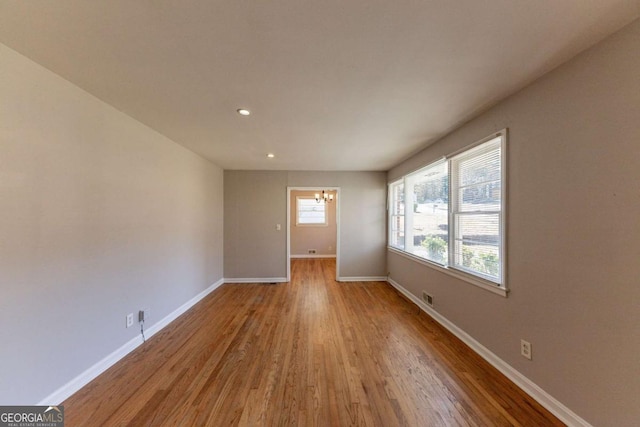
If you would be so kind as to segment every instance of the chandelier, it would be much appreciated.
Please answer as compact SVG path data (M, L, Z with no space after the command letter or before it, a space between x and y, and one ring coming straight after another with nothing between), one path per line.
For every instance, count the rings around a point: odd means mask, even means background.
M322 203L332 202L334 199L334 195L328 193L323 190L322 189L322 193L315 193L315 199L317 203L324 202Z

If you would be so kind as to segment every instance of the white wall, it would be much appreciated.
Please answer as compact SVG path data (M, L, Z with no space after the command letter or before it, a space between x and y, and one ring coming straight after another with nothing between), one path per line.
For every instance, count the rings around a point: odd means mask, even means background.
M426 149L391 170L388 175L389 181L505 127L509 128L508 169L508 273L510 293L507 298L495 295L388 251L388 263L392 278L418 297L423 289L434 295L436 310L584 419L596 426L637 426L640 419L640 281L640 21L636 21ZM522 337L533 344L533 361L528 361L519 355L519 342Z
M286 278L286 243L287 187L340 187L340 277L375 277L386 276L385 241L386 174L381 172L313 172L291 171L228 171L224 171L224 209L225 213L224 232L224 278ZM276 231L276 224L281 224L281 231Z
M336 256L337 229L336 212L337 200L335 191L325 191L329 194L333 195L334 201L325 204L325 212L327 221L326 225L299 225L296 223L297 207L297 197L310 198L314 198L315 194L322 190L314 191L291 190L290 209L291 209L290 216L291 220L290 231L290 253L292 257L325 256ZM309 249L313 249L317 252L311 255L308 253Z
M151 326L222 277L222 219L223 175L221 169L121 113L68 82L0 44L0 326L0 404L35 404L137 335L139 327L125 328L125 315L144 307L151 307Z

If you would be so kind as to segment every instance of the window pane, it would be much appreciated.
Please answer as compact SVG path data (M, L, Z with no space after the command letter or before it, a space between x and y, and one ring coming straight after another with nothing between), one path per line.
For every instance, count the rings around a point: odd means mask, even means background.
M310 199L298 198L297 201L298 219L297 224L326 224L325 203L319 203L314 199Z
M500 214L467 214L467 215L456 215L456 234L455 239L456 245L456 249L454 262L455 266L485 275L498 280L500 279L500 263L499 252L500 236L499 232L500 228Z
M395 215L390 218L392 218L391 227L391 240L390 245L402 249L405 247L404 240L404 216Z
M499 211L501 207L501 185L500 181L491 181L465 187L458 190L460 211L463 212L490 211Z
M411 175L409 180L412 184L413 201L412 220L413 253L422 257L441 264L446 264L448 257L448 171L446 162L442 162Z
M501 153L500 146L498 145L488 151L482 152L477 155L473 155L473 150L466 156L461 159L458 164L459 176L459 183L460 187L465 187L470 185L494 181L498 181L501 179L500 166ZM493 145L501 140L498 138L480 146L483 148Z
M392 186L392 204L391 208L392 214L397 215L404 215L404 183L400 183Z
M500 214L458 214L456 218L457 229L455 238L473 244L488 244L498 246L500 241L499 226L500 218Z
M404 216L405 212L404 193L404 182L401 182L390 185L390 218L389 233L390 231L389 245L401 249L405 249L405 227Z
M455 261L456 266L464 270L484 275L496 281L500 281L500 268L499 249L495 246L468 244L464 242L456 246Z

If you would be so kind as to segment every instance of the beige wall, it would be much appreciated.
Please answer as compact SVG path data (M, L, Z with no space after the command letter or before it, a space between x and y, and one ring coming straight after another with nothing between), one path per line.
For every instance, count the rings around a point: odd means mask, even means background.
M291 220L290 229L290 253L292 257L299 256L336 256L336 250L337 225L336 216L336 208L337 204L336 191L326 191L331 194L335 197L333 202L326 203L325 207L327 218L327 224L323 226L296 225L297 205L297 197L314 198L315 194L321 192L321 190L313 191L295 191L291 191L290 208L291 209L290 216ZM316 253L311 255L308 253L309 249L315 249Z
M580 416L596 426L633 426L640 420L640 302L640 22L637 21L460 128L442 140L391 170L387 176L390 181L409 171L439 158L502 128L509 128L508 169L508 272L510 295L506 299L389 252L388 263L392 278L416 295L427 289L435 297L435 309ZM519 341L522 337L533 344L533 361L528 361L519 355Z
M144 307L151 308L151 326L222 277L222 219L223 175L221 169L121 113L73 85L0 44L0 324L0 404L35 404L139 334L139 327L125 328L125 315Z
M316 187L321 188L340 187L340 277L377 277L386 275L385 232L386 174L381 172L313 172L291 171L228 171L224 171L224 210L225 214L224 231L224 278L286 278L286 225L287 187ZM276 224L281 224L281 231L276 231Z
M286 278L286 219L287 173L275 171L234 171L224 170L224 278L268 278L279 279ZM281 230L276 229L277 224L281 224Z

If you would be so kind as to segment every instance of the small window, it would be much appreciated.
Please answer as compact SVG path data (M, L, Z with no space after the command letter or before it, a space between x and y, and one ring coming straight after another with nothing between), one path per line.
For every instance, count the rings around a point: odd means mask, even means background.
M405 231L404 226L404 211L405 207L404 202L404 181L401 180L389 185L390 205L390 240L389 244L394 247L400 249L404 249L404 235Z
M326 211L326 204L323 202L317 202L315 198L301 197L296 197L296 207L297 214L296 225L311 226L324 226L328 225Z

